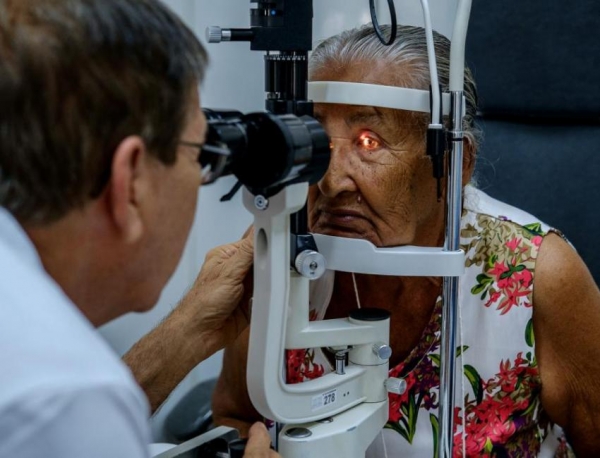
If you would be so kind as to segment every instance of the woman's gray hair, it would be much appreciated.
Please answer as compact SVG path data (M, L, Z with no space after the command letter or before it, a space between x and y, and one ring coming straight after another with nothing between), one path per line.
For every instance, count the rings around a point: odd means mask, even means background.
M430 80L426 36L423 28L403 25L397 27L397 37L392 45L386 46L381 43L371 24L340 33L321 42L312 53L310 63L310 76L324 69L347 68L350 64L358 62L384 62L392 68L404 68L396 83L398 86L429 90ZM475 123L477 108L477 94L475 82L469 69L465 68L464 90L467 103L466 115L464 119L465 136L473 148L473 152L477 151L481 137L481 132ZM449 90L450 60L450 40L434 31L434 44L436 55L439 82L444 92ZM390 25L381 27L385 36L389 36Z

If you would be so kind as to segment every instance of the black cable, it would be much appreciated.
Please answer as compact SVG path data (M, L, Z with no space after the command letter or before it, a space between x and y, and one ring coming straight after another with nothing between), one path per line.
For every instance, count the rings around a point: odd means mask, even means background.
M370 10L371 17L374 29L376 34L383 45L388 46L392 44L395 40L397 33L397 19L395 7L394 0L387 0L389 8L391 19L391 23L390 36L387 42L381 30L379 23L377 19L377 14L375 6L375 0L369 0Z

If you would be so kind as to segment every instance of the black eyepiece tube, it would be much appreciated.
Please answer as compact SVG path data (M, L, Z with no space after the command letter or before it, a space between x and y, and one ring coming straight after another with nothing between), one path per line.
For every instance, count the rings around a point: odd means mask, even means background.
M308 116L299 117L291 114L279 115L270 113L260 112L243 115L236 111L226 111L204 110L208 125L207 139L200 158L203 166L210 165L215 177L232 174L255 195L272 196L288 185L299 182L316 183L325 173L329 164L330 152L330 141L322 126L313 118Z

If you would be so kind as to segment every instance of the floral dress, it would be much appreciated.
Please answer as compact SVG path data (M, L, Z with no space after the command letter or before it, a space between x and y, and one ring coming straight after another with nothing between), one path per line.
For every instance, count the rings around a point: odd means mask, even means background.
M464 196L464 206L461 224L461 246L466 254L466 270L460 281L455 411L454 456L537 457L568 456L564 439L559 439L560 431L549 422L540 404L541 382L535 356L535 341L532 322L532 302L536 260L543 238L550 229L531 215L495 200L471 186L466 186ZM389 422L367 451L368 458L402 457L435 458L438 427L441 303L439 298L429 323L426 327L419 343L405 360L390 370L390 376L404 378L408 389L403 395L389 394ZM287 351L287 381L292 384L315 378L333 370L320 348ZM311 319L323 319L332 293L334 272L330 272L311 285Z

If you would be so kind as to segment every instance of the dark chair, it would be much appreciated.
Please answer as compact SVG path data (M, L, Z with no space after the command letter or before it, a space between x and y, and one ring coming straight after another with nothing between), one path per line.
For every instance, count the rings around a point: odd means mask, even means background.
M217 379L210 379L198 384L188 392L182 398L169 413L165 420L164 425L163 432L167 442L177 444L181 443L206 432L213 427L212 420L211 398L216 384Z
M600 284L600 183L598 179L600 172L600 2L596 0L580 0L576 2L553 0L504 0L500 2L474 0L467 41L467 62L473 71L478 85L480 100L479 122L484 132L484 140L479 152L477 178L479 187L493 197L532 213L548 224L562 231L576 248L590 269L596 281Z

